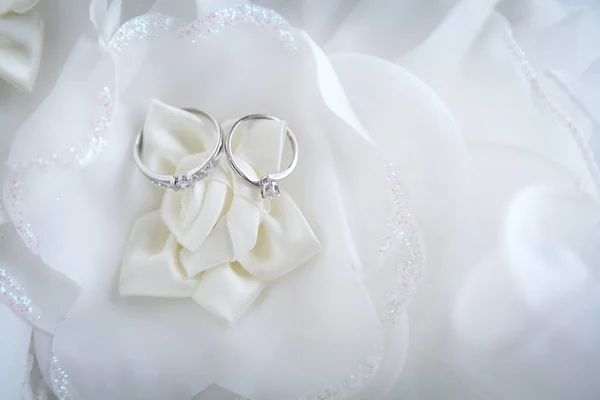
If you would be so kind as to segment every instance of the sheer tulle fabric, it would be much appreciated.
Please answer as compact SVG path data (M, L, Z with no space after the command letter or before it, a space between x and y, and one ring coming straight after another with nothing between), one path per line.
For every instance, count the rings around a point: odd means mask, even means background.
M2 328L5 332L1 347L4 360L0 369L3 381L3 387L0 393L7 398L20 398L21 395L22 383L26 377L27 369L29 344L31 335L31 326L27 321L23 321L7 307L0 307L0 321Z
M112 76L109 58L85 72L92 77L85 85L70 86L68 70L77 73L90 59L103 60L102 50L80 44L72 54L51 100L66 99L70 112L44 105L24 125L15 138L9 165L22 163L82 143L95 96L104 85L113 86L120 105L114 117L108 148L83 170L46 170L22 177L22 217L36 232L42 261L81 286L81 294L58 328L43 326L55 339L38 332L37 355L47 366L53 345L84 398L235 398L238 394L255 399L298 398L344 380L376 344L383 344L382 364L376 377L356 398L379 399L400 379L388 398L533 399L594 398L600 391L595 374L599 370L597 273L599 212L594 180L572 136L543 105L515 58L508 41L512 35L521 43L543 86L567 110L598 157L598 85L597 16L587 9L541 1L449 1L429 3L413 1L283 2L264 1L305 32L296 31L300 50L284 53L275 38L241 26L197 43L159 41L132 45L115 60L119 80ZM314 263L287 276L271 288L270 297L230 332L191 302L119 298L116 279L124 245L136 218L158 207L161 195L141 178L130 161L130 146L151 96L181 106L193 104L227 120L260 110L288 119L296 132L304 132L302 162L285 185L325 247ZM428 260L427 281L409 311L391 325L380 312L393 272L377 251L390 207L385 174L381 174L377 147L399 166L399 175L414 200L411 206L424 231ZM177 3L163 1L150 8L186 21L218 8L217 2ZM52 315L64 315L67 307L52 305ZM328 193L316 205L312 192ZM61 134L45 135L47 123ZM96 366L91 377L85 365Z
M383 342L382 321L374 306L374 300L356 271L371 269L391 206L389 183L375 147L323 103L311 50L304 42L296 53L285 52L278 41L258 30L240 27L200 43L161 39L148 48L147 58L130 84L121 87L119 106L111 123L109 146L83 169L48 169L23 176L23 216L36 230L40 242L39 253L44 261L82 286L81 295L55 333L53 348L83 398L143 398L148 396L190 398L213 383L250 398L293 398L321 391L352 376L365 357L378 354L377 345ZM298 138L305 157L282 188L294 199L324 245L321 253L312 262L274 283L262 301L231 330L219 324L207 313L190 302L150 300L126 301L117 297L115 276L129 231L135 219L158 204L159 189L150 188L129 160L131 142L151 96L176 104L193 104L225 119L260 110L281 117L303 135ZM393 329L385 337L395 355L405 352L405 337L394 338ZM49 111L41 107L25 126L35 126ZM296 110L277 100L281 95L294 99L302 108ZM83 364L95 364L94 380L89 378ZM236 41L235 52L220 51L231 39ZM236 90L235 98L222 94L224 84ZM188 72L182 71L178 61L186 54ZM354 163L347 154L360 154L362 163ZM173 370L179 371L177 380L167 378ZM355 220L354 215L370 220L368 224ZM395 367L386 385L390 384L398 371ZM176 63L181 73L171 74ZM315 201L315 193L328 194ZM396 332L407 334L400 324ZM208 58L216 61L208 64L201 61ZM74 240L83 244L73 249ZM158 372L166 379L155 379ZM385 268L394 273L393 264ZM274 380L286 385L271 385ZM103 382L112 381L109 389ZM132 52L140 51L132 44Z

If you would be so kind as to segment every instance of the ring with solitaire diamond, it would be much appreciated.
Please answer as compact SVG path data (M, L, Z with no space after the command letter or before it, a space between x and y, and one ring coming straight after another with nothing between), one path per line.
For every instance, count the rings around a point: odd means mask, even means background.
M261 188L261 194L264 199L273 199L279 197L281 192L278 182L283 179L289 176L296 166L298 161L298 146L297 141L292 131L286 124L284 125L287 136L291 143L293 156L290 165L282 171L273 173L269 173L258 179L252 177L246 174L236 162L232 150L232 138L237 128L243 123L250 120L269 120L285 122L274 116L266 114L252 114L244 117L235 122L230 131L225 141L225 151L230 164L234 171L243 179L250 184Z

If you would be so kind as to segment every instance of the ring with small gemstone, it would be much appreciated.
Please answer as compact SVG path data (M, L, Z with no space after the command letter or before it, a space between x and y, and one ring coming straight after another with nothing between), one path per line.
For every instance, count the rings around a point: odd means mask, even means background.
M223 134L219 123L212 115L206 112L192 108L181 108L199 117L203 116L209 119L214 126L217 134L216 144L209 157L204 163L182 175L163 175L152 172L141 162L141 153L143 145L143 128L139 131L133 147L133 156L136 163L143 174L153 183L161 187L178 191L192 186L198 181L206 177L217 164L223 148Z
M279 197L281 193L278 182L291 174L297 165L298 157L298 145L295 137L291 129L287 125L285 126L287 137L291 141L293 156L290 165L283 171L273 173L269 173L259 179L254 178L246 174L236 162L232 152L232 138L237 128L244 122L251 120L270 120L283 122L281 119L267 114L252 114L244 117L235 122L230 131L225 141L225 151L229 162L234 171L243 179L250 184L261 188L261 194L264 199L273 199Z

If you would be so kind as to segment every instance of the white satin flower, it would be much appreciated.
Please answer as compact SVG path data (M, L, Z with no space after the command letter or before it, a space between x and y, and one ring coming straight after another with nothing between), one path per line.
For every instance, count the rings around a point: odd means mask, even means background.
M423 259L421 243L404 202L405 189L383 161L378 146L353 111L326 55L304 32L292 28L273 11L246 4L207 15L204 21L190 24L150 13L125 24L108 41L84 36L76 46L55 89L19 130L8 160L14 170L5 186L5 198L12 221L53 272L65 275L82 289L68 313L63 307L41 312L65 315L61 323L44 325L51 340L40 340L39 355L55 354L70 380L63 387L76 389L84 399L201 398L217 387L254 399L319 398L334 390L341 396L382 398L401 371L407 348L406 304L419 281ZM215 139L206 128L185 131L199 121L151 101L154 97L169 105L190 106L210 112L221 121L232 121L251 113L270 113L287 122L297 137L301 155L295 173L281 182L282 197L270 203L260 199L260 191L238 180L224 161L215 172L191 189L175 193L152 186L137 169L131 157L132 141L147 115L147 166L160 171L180 172L204 159L205 143ZM259 176L279 169L285 149L281 125L249 124L234 147L237 157ZM430 119L445 118L429 93L407 76L406 95L431 110ZM71 76L85 71L85 84ZM27 281L37 282L36 276L23 271ZM215 314L236 324L222 324Z
M32 10L39 0L1 0L0 5L0 77L16 87L26 91L31 91L35 82L41 60L43 40L43 23L39 14Z
M189 297L215 315L233 323L246 311L260 294L268 282L280 278L307 261L318 252L320 245L306 220L288 193L283 193L277 201L264 200L256 188L247 184L233 172L225 159L204 179L183 191L166 190L159 210L154 210L142 216L136 221L125 252L120 279L119 290L123 296ZM144 126L144 160L162 173L181 175L203 163L216 140L216 132L209 129L195 115L155 100L149 107ZM257 178L256 170L260 170L262 174L281 170L285 128L280 122L267 120L245 125L239 130L243 143L235 143L234 153L245 170ZM223 125L226 133L231 126L231 122Z

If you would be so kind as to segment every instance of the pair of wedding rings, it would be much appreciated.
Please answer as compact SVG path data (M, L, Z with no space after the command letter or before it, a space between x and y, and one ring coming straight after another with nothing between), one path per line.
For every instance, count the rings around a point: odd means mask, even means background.
M186 189L207 176L218 163L223 149L233 170L245 181L250 184L261 188L261 194L264 199L272 199L280 196L280 190L278 182L290 175L295 168L298 160L298 147L296 139L291 129L286 126L287 137L291 143L293 155L291 163L285 170L266 174L260 180L250 176L237 164L232 151L232 139L235 132L242 123L251 120L268 120L281 121L279 118L265 114L254 114L245 116L234 123L225 140L219 123L210 113L191 108L183 109L199 117L203 116L208 118L214 126L217 136L216 144L209 156L202 164L188 171L182 175L163 175L152 172L141 162L141 156L143 137L143 128L139 131L133 147L133 155L135 162L146 178L156 185L176 191Z

